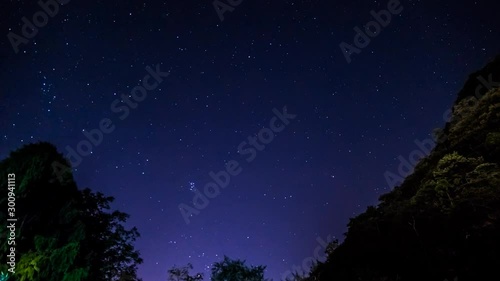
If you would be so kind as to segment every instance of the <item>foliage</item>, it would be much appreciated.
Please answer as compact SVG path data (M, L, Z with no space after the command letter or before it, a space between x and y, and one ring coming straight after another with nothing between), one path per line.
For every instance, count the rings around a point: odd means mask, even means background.
M418 163L413 174L407 177L403 184L381 197L378 206L369 208L362 214L350 220L345 239L334 251L329 253L327 261L316 266L305 280L331 281L370 280L437 280L481 280L497 275L496 271L500 263L500 182L500 89L483 89L478 96L474 92L479 83L476 76L480 75L484 78L494 77L493 81L500 81L500 56L484 69L471 76L460 93L453 109L453 116L443 129L434 130L438 143L429 156Z
M53 162L69 164L52 144L42 142L25 146L18 150L11 152L9 157L0 162L0 174L16 173L16 216L19 220L16 224L16 271L12 276L8 276L10 281L116 281L125 273L136 279L137 266L142 260L132 244L139 235L136 228L128 230L123 227L129 215L118 211L110 212L109 203L113 201L113 197L106 197L100 193L93 193L89 189L78 190L71 173L67 171L63 177L58 177L52 166ZM7 181L0 181L0 204L3 209L7 209ZM0 256L6 256L9 249L7 243L1 243L0 248ZM0 211L0 227L6 228L6 214ZM1 231L0 240L5 241L7 232ZM1 265L0 270L5 271L5 265ZM0 277L6 279L6 275Z
M181 267L173 267L167 271L169 275L168 281L199 281L203 280L203 275L202 273L198 273L193 276L189 275L189 271L193 269L192 263L191 265L190 262L187 266Z
M83 189L80 194L80 208L82 211L82 219L87 231L87 236L83 244L82 255L88 257L91 262L89 274L89 280L98 281L118 281L124 273L130 279L136 280L137 265L143 262L138 251L134 250L133 243L140 236L138 231L135 227L129 230L125 229L123 225L130 216L120 211L110 212L110 204L115 198L106 196L100 192L94 193L89 189Z
M245 265L245 261L239 260L233 260L225 256L223 260L215 263L212 267L211 272L211 280L214 281L268 281L264 277L265 266L257 266L257 267Z
M0 275L0 281L7 281L9 279L9 275L7 273L1 272Z

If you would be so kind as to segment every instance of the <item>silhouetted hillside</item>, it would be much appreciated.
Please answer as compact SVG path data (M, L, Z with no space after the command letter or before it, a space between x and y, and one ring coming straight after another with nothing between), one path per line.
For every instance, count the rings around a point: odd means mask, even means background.
M363 214L351 219L345 241L331 254L325 263L320 263L311 273L309 280L333 281L352 280L455 280L484 280L496 275L500 260L500 93L495 81L500 81L500 56L492 62L471 75L460 92L453 108L453 118L437 136L438 143L429 156L419 162L413 174L391 192L380 197L380 204L376 207L370 207ZM488 91L481 81L494 81L490 85L495 85Z

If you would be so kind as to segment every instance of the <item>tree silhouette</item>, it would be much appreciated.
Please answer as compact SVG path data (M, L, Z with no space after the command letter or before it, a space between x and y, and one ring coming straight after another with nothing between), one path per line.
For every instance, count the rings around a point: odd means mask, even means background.
M245 265L245 261L239 260L233 260L224 255L224 259L220 262L216 262L212 267L211 274L211 280L214 281L268 281L264 277L265 266L250 267Z
M190 262L187 266L181 267L175 267L175 266L168 270L169 278L168 276L168 281L199 281L203 280L203 275L202 273L198 273L193 276L189 275L189 271L193 269L192 263L191 265Z
M479 83L476 76L500 78L500 56L494 61L470 77L454 105L452 117L445 127L436 134L439 140L430 154L416 165L413 174L409 175L400 186L380 197L378 206L369 206L365 212L350 220L345 240L329 254L326 262L320 264L311 271L309 280L330 281L387 280L417 281L422 280L443 281L452 277L456 280L481 280L497 275L500 262L500 178L500 88L483 89L479 96L475 92Z
M60 177L56 176L52 166L53 162L69 164L52 144L42 143L30 144L10 153L9 157L0 162L0 175L16 174L16 186L15 190L16 204L16 256L20 257L16 265L16 273L8 276L10 281L117 281L126 274L136 279L137 264L142 262L138 252L134 250L133 243L139 234L135 228L128 230L123 227L128 215L118 211L110 211L109 204L114 199L99 193L94 193L87 189L82 191L78 189L71 172L66 172ZM7 210L7 181L1 180L0 185L0 206ZM0 211L0 228L6 230L7 214ZM0 243L0 256L6 256L9 250L7 243ZM7 241L7 231L1 231L0 240ZM0 272L7 272L6 263L1 263ZM0 277L5 279L6 275Z

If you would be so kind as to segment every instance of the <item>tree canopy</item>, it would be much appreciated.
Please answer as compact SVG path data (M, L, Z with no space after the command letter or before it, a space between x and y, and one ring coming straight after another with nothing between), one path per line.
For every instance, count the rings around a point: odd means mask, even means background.
M381 196L378 206L368 207L365 212L351 219L343 243L329 255L326 262L318 264L305 280L335 281L360 280L480 280L498 275L497 269L500 263L500 180L500 90L496 81L500 81L500 57L469 78L454 105L451 119L442 130L438 130L436 145L428 157L421 160L402 184L389 193ZM478 86L485 81L496 87Z
M127 229L123 226L129 216L119 211L110 211L110 204L114 197L107 197L100 193L95 193L88 189L79 190L70 171L66 171L62 177L51 167L54 162L70 165L52 144L42 143L30 144L12 152L8 158L0 162L0 175L15 173L17 181L15 189L16 205L16 245L17 261L15 273L9 272L5 264L0 265L1 278L11 281L110 281L118 281L124 273L136 280L137 265L143 261L133 246L133 242L139 235L137 228ZM0 181L0 204L3 210L7 208L7 181ZM7 256L9 249L8 243L2 243L0 247L0 256ZM0 227L6 228L7 214L0 211ZM2 230L0 237L1 241L6 241L8 233Z
M230 280L253 281L268 281L264 277L265 266L247 266L243 260L233 260L226 256L224 256L223 260L215 263L212 267L211 272L211 281L226 281Z

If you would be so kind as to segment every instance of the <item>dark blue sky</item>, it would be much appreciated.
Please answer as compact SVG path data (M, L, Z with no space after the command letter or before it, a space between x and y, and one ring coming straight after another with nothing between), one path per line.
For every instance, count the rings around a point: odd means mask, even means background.
M43 141L53 142L64 155L87 139L83 131L98 129L101 120L108 118L114 127L73 170L79 187L88 187L116 197L115 207L131 215L130 224L138 227L142 237L136 244L146 262L140 267L140 275L145 281L166 280L166 271L172 266L193 263L196 270L203 271L225 255L268 266L267 275L277 280L281 274L311 256L318 245L317 238L342 237L349 219L377 202L378 196L390 190L384 177L386 170L396 173L399 163L398 156L406 157L417 148L413 141L429 138L433 128L443 126L443 113L450 107L468 75L482 66L500 52L498 1L401 1L402 13L393 15L390 23L348 63L339 46L343 42L353 45L356 27L362 27L373 19L369 12L385 9L390 1L243 1L221 20L210 1L81 1L72 0L57 11L35 35L19 44L17 55L9 40L9 31L22 37L23 16L30 20L42 8L34 1L11 1L1 4L0 26L3 38L0 42L0 157L5 158L10 151L30 142ZM181 203L193 205L194 189L201 190L212 180L209 175L225 169L225 163L237 160L241 172L187 224L178 208ZM249 163L238 151L238 145L270 125L275 109L282 111L284 106L295 116ZM127 98L148 73L147 66L171 72L139 102L133 102L126 117L112 108L123 106L121 95Z

